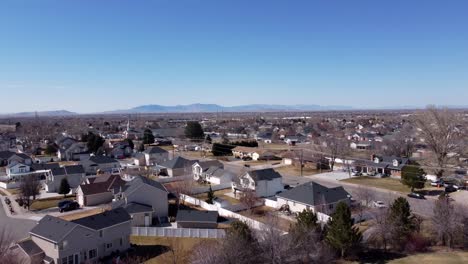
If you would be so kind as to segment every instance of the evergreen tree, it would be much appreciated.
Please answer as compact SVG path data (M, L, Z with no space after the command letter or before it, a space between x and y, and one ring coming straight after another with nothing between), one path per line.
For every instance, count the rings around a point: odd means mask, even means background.
M421 169L418 164L411 164L413 165L405 166L402 168L401 179L402 183L407 186L411 188L411 192L413 192L415 188L420 189L424 188L425 183L426 179L425 178L425 174L424 170Z
M202 127L200 123L198 122L188 122L185 129L185 136L190 139L203 139L204 137L204 132Z
M316 229L321 226L316 222L318 221L317 216L313 211L309 210L304 210L301 212L299 212L296 218L297 221L296 226L303 228L307 230Z
M87 147L89 151L93 153L97 153L98 151L103 145L105 141L102 137L91 132L87 133L89 134L83 134L82 136L82 140L83 142L87 142Z
M415 218L412 214L410 206L407 200L402 197L400 197L391 204L390 209L389 218L391 225L389 228L391 235L394 247L397 248L403 248L406 243L406 241L411 234L416 228L415 222Z
M206 141L206 143L211 144L212 143L212 139L210 135L207 135L205 139Z
M251 242L255 241L252 230L250 228L245 222L241 221L234 221L227 230L227 236L233 238L239 239L243 241L246 241Z
M46 155L52 155L56 154L58 150L56 146L53 144L48 144L44 152L45 152Z
M63 194L64 196L65 198L68 193L70 193L71 189L71 188L69 184L67 179L65 178L64 177L61 181L59 189L59 194Z
M155 142L155 138L151 130L149 129L145 129L144 131L143 140L143 144L153 144Z
M124 141L128 143L129 147L133 150L135 146L133 141L131 140L133 139L125 139Z
M138 150L140 152L141 152L145 151L145 147L143 143L139 145Z
M211 186L210 184L208 194L207 193L207 198L206 202L210 204L213 204L214 202L215 196Z
M339 252L342 258L346 256L353 250L358 248L361 242L362 238L361 234L357 228L353 227L354 222L351 216L351 212L348 206L345 203L341 202L337 206L335 211L332 215L330 220L327 226L327 230L326 241L330 246Z

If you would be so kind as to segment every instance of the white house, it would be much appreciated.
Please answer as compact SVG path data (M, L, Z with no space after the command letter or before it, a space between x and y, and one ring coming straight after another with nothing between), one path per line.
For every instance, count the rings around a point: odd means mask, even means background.
M285 189L282 182L282 176L277 172L273 169L263 169L261 170L255 170L247 172L235 180L232 184L232 188L234 193L238 191L242 192L247 189L254 191L257 197L268 197L273 196Z

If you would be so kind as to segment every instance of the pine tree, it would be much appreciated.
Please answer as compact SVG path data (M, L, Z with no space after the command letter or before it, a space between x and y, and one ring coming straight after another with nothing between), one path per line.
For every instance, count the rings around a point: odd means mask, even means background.
M391 204L389 218L391 225L389 228L391 235L394 247L397 248L401 248L404 246L407 239L416 228L414 215L413 217L410 206L407 200L402 197L400 197Z
M210 184L208 194L207 193L207 198L206 202L210 204L213 204L214 202L215 196L211 186Z
M309 210L304 210L301 212L299 212L296 218L297 221L296 226L303 228L307 230L316 229L319 227L317 216L313 211Z
M204 132L202 127L200 123L198 122L188 122L186 127L185 130L185 136L190 139L203 139L204 137Z
M144 131L143 140L143 144L153 144L155 142L155 138L151 130L149 129L145 129Z
M71 189L67 179L65 178L64 177L61 181L59 189L59 194L63 194L64 196L65 198L67 194L70 193Z
M362 238L361 234L357 228L353 227L353 220L351 216L351 212L348 206L345 203L341 202L337 206L335 211L331 217L332 217L327 226L327 230L326 241L330 246L339 252L342 258L346 256L352 250L358 248L361 242Z
M405 166L402 168L401 179L402 183L407 186L411 188L411 192L413 192L415 188L420 189L424 188L425 182L426 180L424 176L425 172L417 165L419 164L412 164L414 165Z

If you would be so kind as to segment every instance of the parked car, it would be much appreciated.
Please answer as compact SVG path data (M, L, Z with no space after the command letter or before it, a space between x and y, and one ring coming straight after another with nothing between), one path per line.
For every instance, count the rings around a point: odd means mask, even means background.
M454 185L447 185L449 186L445 187L445 191L446 193L450 193L458 191L458 187L457 189Z
M61 213L63 212L75 210L79 208L80 206L76 201L72 201L66 200L67 201L62 201L58 203L58 207L59 207Z
M408 196L408 197L418 199L425 199L425 196L421 194L412 192L413 193L409 193Z
M380 201L374 201L373 203L374 207L379 208L383 208L387 207L384 202Z
M439 186L443 186L444 184L443 180L440 180L440 179L436 181L431 181L431 186L435 186L435 187Z
M352 171L352 176L362 176L362 173L357 171L353 172Z

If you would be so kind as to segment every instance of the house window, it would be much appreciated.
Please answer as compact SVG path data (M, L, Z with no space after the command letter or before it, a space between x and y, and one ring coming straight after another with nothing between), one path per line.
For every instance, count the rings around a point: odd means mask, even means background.
M332 209L334 208L333 204L329 204L328 208L329 206L329 209L333 210Z
M101 229L99 232L99 236L102 237L103 237L103 231Z
M106 248L109 249L111 249L113 245L111 244L113 243L108 243L107 245L106 243Z
M123 246L123 238L120 238L120 246Z
M89 259L93 259L97 257L97 250L95 249L91 250L89 252Z
M69 256L68 257L68 262L69 264L73 264L73 259L74 259L73 255Z
M67 263L68 259L69 258L65 257L63 258L62 259L62 264L68 264L68 261Z

